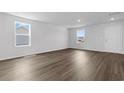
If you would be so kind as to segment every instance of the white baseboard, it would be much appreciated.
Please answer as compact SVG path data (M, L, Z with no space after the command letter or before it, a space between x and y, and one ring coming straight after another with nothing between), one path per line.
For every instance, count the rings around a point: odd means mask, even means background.
M103 52L109 53L120 54L124 54L123 52L115 52L103 50L92 49L80 48L73 48L71 49L75 49L86 50L92 51Z
M12 59L23 57L28 56L40 54L49 52L62 50L67 49L69 48L62 48L58 49L46 50L40 52L36 52L24 54L12 56L10 57L6 57L0 58L0 61Z

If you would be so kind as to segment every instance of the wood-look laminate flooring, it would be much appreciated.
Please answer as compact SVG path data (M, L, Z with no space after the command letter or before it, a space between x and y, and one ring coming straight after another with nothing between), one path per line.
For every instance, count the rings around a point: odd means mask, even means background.
M107 53L90 51L86 51L73 49L66 49L64 50L56 51L52 52L35 55L30 56L26 56L21 58L12 59L8 60L0 61L0 80L8 81L9 80L14 80L21 81L19 80L30 81L113 81L124 80L124 55L119 54Z

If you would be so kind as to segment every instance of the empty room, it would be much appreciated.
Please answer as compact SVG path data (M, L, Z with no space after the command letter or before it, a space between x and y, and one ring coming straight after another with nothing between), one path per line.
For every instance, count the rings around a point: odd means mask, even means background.
M0 38L0 81L119 81L124 80L124 12L0 12L0 33L1 31Z

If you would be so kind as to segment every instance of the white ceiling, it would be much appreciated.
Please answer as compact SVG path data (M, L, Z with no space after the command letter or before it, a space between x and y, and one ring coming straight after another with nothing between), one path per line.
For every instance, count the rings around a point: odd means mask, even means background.
M118 12L110 12L112 13L108 12L9 12L8 14L14 15L17 16L26 18L39 21L44 22L55 24L67 27L74 27L85 26L89 25L96 24L104 22L106 22L110 21L110 18L114 18L115 20L119 20L124 19L124 13ZM80 19L80 22L76 21L79 19Z

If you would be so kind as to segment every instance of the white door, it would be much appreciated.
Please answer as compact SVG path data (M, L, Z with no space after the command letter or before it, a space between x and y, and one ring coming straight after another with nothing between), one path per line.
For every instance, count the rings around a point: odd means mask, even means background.
M111 28L111 26L105 29L105 43L104 41L105 45L105 51L110 52L120 53L122 49L122 34L121 27L119 26L112 26Z

